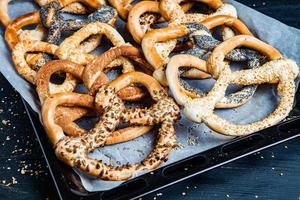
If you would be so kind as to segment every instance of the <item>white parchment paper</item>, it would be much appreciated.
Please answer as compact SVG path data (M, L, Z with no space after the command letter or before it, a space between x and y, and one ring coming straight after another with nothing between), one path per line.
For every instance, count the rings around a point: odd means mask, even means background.
M280 50L282 54L288 58L294 59L299 65L300 61L300 30L288 26L280 22L232 0L227 1L237 8L239 17L251 30L256 36ZM161 165L161 167L190 156L227 142L233 138L214 133L203 124L195 124L187 120L183 117L176 125L178 147L172 151L167 162ZM278 101L275 87L271 86L260 86L252 99L246 104L236 109L222 110L215 111L220 115L229 120L240 124L252 122L264 117L273 111ZM153 130L151 133L126 143L109 146L95 150L90 156L113 164L132 163L142 161L152 149L155 136L158 130ZM33 87L19 76L16 72L9 52L3 38L3 28L0 31L0 47L1 51L0 58L0 71L10 83L14 87L36 112L39 112L40 105L37 96ZM102 181L88 176L82 172L77 171L86 190L91 191L101 191L110 189L115 187L123 182ZM11 5L10 14L13 18L28 12L32 11L36 8L33 3L29 1L13 2ZM207 90L212 86L213 81L192 81L191 85ZM125 30L124 24L119 20L117 27L119 31L125 38L129 42L131 42L129 35Z

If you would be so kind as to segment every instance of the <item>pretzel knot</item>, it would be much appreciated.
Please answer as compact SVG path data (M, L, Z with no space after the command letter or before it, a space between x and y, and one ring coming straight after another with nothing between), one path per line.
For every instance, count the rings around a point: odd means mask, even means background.
M140 72L131 72L121 76L113 81L108 85L100 87L95 100L96 107L101 108L104 112L100 120L92 130L85 134L78 137L69 137L64 135L62 129L54 123L54 119L49 117L49 112L47 115L47 110L60 104L66 104L71 103L66 94L58 96L59 100L52 98L47 99L43 107L43 120L47 131L51 140L55 146L56 156L67 164L73 167L76 167L102 179L107 180L126 180L133 176L135 172L143 170L150 170L157 167L166 160L175 143L176 139L174 124L179 117L179 109L175 102L170 98L156 80L149 76ZM88 154L92 151L104 145L106 141L120 122L131 123L142 125L151 125L162 124L159 130L157 142L152 152L141 163L118 166L114 166L108 165L99 160L89 158ZM116 92L125 87L134 83L141 83L147 88L153 99L156 103L148 109L126 109L121 99L117 96ZM72 102L76 101L78 106L83 105L83 100L77 97Z
M167 68L167 77L170 84L170 88L177 102L185 107L184 112L188 119L199 123L203 122L212 129L217 132L227 135L236 136L249 134L263 129L269 127L278 123L286 117L292 109L295 92L295 85L294 80L299 73L298 68L295 62L282 57L278 51L272 47L251 36L242 35L231 38L222 43L214 50L207 63L208 71L218 78L213 88L204 96L192 99L184 93L178 89L176 81L172 77L172 73L174 76L174 70L179 66L188 66L200 64L195 61L191 62L183 57L179 63L175 56L171 58ZM230 84L244 85L242 86L265 84L265 83L278 84L278 95L282 98L274 112L267 117L257 122L245 125L237 125L229 122L213 113L218 104L224 99L226 90ZM225 55L237 46L245 46L259 51L269 57L270 61L258 68L233 72L230 69L224 62ZM238 95L234 95L234 98L230 98L233 103L238 103L247 97L248 93L242 93Z

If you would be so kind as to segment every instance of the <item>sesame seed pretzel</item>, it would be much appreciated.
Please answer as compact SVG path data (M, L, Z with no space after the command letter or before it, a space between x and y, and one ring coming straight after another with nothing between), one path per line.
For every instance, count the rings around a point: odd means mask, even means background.
M90 110L85 108L79 107L63 107L61 106L56 109L55 114L55 121L63 130L68 136L78 136L83 135L86 131L77 125L74 121L86 116L90 117L91 116L95 116L97 115L93 112L93 108ZM152 126L132 126L124 128L117 130L115 130L110 137L108 137L105 143L106 145L110 145L129 141L139 137L149 132L152 128Z
M96 56L89 54L85 54L81 52L78 48L80 45L84 40L92 35L102 35L102 34L106 36L112 43L114 47L120 46L125 44L125 42L123 38L114 28L107 24L99 22L96 22L88 24L63 41L58 49L55 54L60 59L65 60L69 60L76 63L80 64L85 65L88 63L93 61L96 57ZM132 63L128 62L127 61L126 65L130 65Z
M141 43L142 39L147 31L152 29L151 25L157 22L162 22L165 20L160 16L159 3L160 2L152 1L142 1L137 3L137 4L133 6L128 15L127 23L126 25L134 40L139 44ZM181 5L184 11L188 11L191 7L193 5L189 2L188 2L182 5Z
M59 48L55 45L47 43L41 41L27 40L23 40L18 43L13 50L12 54L12 58L18 73L29 82L34 85L36 85L37 81L37 73L38 69L34 69L29 66L25 59L25 57L26 53L31 52L40 52L47 53L53 55L55 51ZM69 74L67 74L65 79L63 83L58 85L59 84L50 83L49 85L51 95L53 93L57 93L74 89L77 83L76 79L75 79Z
M90 8L94 9L93 10L97 9L101 6L106 5L106 2L103 0L35 0L35 2L41 6L44 6L54 1L58 1L62 7L61 11L64 12L76 14L85 14L90 13Z
M53 115L50 111L59 105L64 104L76 103L79 106L83 105L85 101L80 95L74 98L69 94L62 94L46 100L42 110L44 124L49 137L55 147L55 152L58 158L70 166L78 168L92 175L105 180L126 180L132 177L135 172L143 170L151 170L157 167L166 160L175 143L176 139L174 124L179 116L179 108L175 103L166 93L156 80L150 76L139 72L130 72L119 77L106 86L102 86L97 93L95 101L97 107L101 108L104 112L101 119L92 130L85 134L78 137L69 137L64 135L62 128L55 123ZM144 161L138 164L129 164L115 167L104 163L102 161L89 158L88 154L92 151L104 145L107 139L112 133L120 121L127 122L134 122L135 124L150 125L161 124L156 145L153 150ZM117 97L116 92L136 82L143 84L149 91L153 99L156 103L148 109L135 109L137 110L126 109L122 101Z
M83 66L64 60L57 60L53 61L50 61L41 67L37 74L37 79L36 90L40 99L42 105L45 100L53 95L58 93L51 88L50 79L52 75L58 72L65 72L80 80L82 76L84 68ZM77 136L85 133L85 130L79 127L74 121L83 117L90 114L89 110L79 107L71 107L59 106L55 112L55 119L59 126L61 126L66 133L71 136ZM113 132L113 135L109 139L106 144L111 144L129 141L146 133L153 127L149 126L132 126ZM123 89L118 92L118 96L123 100L132 99L137 100L133 98L135 97L130 97L131 87L128 87ZM109 81L105 74L101 73L97 78L97 82L102 85L107 84ZM71 92L75 89L75 85L70 86L72 87L67 88L63 91L59 91L60 93L65 92ZM93 107L88 107L93 104L90 104L88 100L86 107L93 109ZM122 95L125 93L127 95ZM134 95L136 93L131 93Z
M278 123L288 116L293 107L295 92L295 84L294 80L297 76L299 72L298 65L293 61L288 59L280 58L279 59L270 61L259 68L239 71L235 72L231 72L229 68L224 68L213 88L205 97L194 99L185 103L184 113L188 119L198 123L204 123L213 130L224 135L235 136L240 136L250 134L277 124ZM248 124L234 124L224 119L213 113L216 103L222 99L229 84L249 85L258 84L267 84L278 84L277 88L277 92L280 97L280 101L275 110L265 118L259 121Z

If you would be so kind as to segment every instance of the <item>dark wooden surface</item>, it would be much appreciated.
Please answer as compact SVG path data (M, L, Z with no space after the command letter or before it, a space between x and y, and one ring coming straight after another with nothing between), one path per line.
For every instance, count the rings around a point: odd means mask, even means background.
M247 157L239 160L190 179L142 198L144 199L284 199L300 200L300 138L299 138ZM56 193L46 165L31 126L20 97L8 83L1 74L0 76L0 155L0 199L57 199ZM250 6L289 25L300 28L300 1L296 0L287 0L283 1L277 0L241 0L239 1Z

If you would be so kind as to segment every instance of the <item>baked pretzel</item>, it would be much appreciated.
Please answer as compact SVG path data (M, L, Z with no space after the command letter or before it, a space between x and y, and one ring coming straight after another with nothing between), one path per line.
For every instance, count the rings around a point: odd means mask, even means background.
M86 131L77 125L74 121L86 116L90 117L91 116L95 116L97 115L93 112L93 108L89 109L84 108L80 107L58 107L55 112L55 121L63 130L68 136L78 136L82 135L87 132ZM115 130L110 137L108 137L105 143L105 145L110 145L129 141L139 137L149 132L152 128L152 126L132 126L124 128L117 130Z
M85 65L95 59L95 56L90 54L85 54L80 51L79 47L80 45L84 40L92 35L104 35L112 42L113 46L120 46L125 44L125 42L121 35L117 32L114 28L107 24L99 22L95 22L89 24L85 26L63 41L58 49L55 54L60 59L65 60L69 60L76 63L80 64Z
M153 30L148 32L144 37L142 41L142 48L146 58L149 63L156 69L153 75L162 85L167 85L167 82L165 78L164 71L162 67L167 63L170 50L160 49L160 51L157 47L157 43L165 42L182 37L188 35L194 38L195 44L196 45L201 47L209 45L214 47L218 44L211 42L212 37L209 33L208 29L214 28L220 25L225 25L235 30L241 34L252 35L248 28L238 19L230 16L224 16L222 15L209 18L203 21L203 25L195 24L191 24L176 26L170 26L165 28ZM194 78L198 75L204 74L202 73L198 73L196 69L195 71L189 74L185 74L186 77ZM201 51L192 49L187 53L204 53ZM202 33L205 36L197 36ZM196 72L196 76L192 74ZM204 28L207 26L209 28Z
M195 0L195 2L200 2L204 3L210 7L211 9L215 10L215 12L211 14L207 15L207 14L192 13L190 14L185 12L179 4L185 0L161 0L159 6L160 11L162 16L168 21L176 25L186 23L195 23L200 22L206 18L213 16L220 15L227 15L235 17L237 17L237 13L236 9L232 5L225 3L224 3L220 0Z
M12 50L15 45L21 40L42 40L44 36L44 31L41 30L43 29L33 30L26 30L27 34L26 33L27 37L24 37L24 33L20 38L19 34L23 32L22 28L29 25L36 25L40 23L40 17L39 12L32 12L34 13L29 13L19 17L12 21L7 27L5 31L5 39L10 49Z
M38 70L37 76L36 89L42 105L46 98L50 97L52 94L59 93L54 90L54 92L52 87L51 89L50 79L52 75L58 72L64 72L70 75L78 80L82 80L84 70L84 66L69 61L63 60L55 60L47 63L42 67ZM118 96L123 100L137 100L141 99L144 95L141 89L134 89L130 87L122 90L118 92ZM104 73L100 72L97 77L96 81L99 87L102 85L107 84L109 81ZM71 92L74 90L76 85L72 85L72 87L66 87L64 91L59 92ZM99 88L95 88L95 90L97 89Z
M60 11L61 7L58 2L54 1L42 7L40 10L41 21L43 25L49 29L48 36L46 41L54 44L58 44L60 40L62 32L69 31L75 31L92 22L96 22L96 21L109 24L113 26L117 18L117 12L112 7L108 6L103 6L91 14L85 19L78 20L64 19ZM100 43L98 42L96 46ZM91 50L86 50L89 52Z
M159 7L159 2L153 1L142 1L137 3L137 4L133 6L128 15L127 27L133 38L138 44L140 44L145 34L148 30L151 30L151 25L152 25L157 22L162 22L165 20L161 17ZM182 5L181 5L183 9L186 13L191 7L193 5L189 2L188 2Z
M89 90L90 94L95 94L101 84L101 82L99 86L98 78L102 73L105 68L109 67L110 64L115 60L122 56L131 60L132 60L140 65L139 66L145 69L147 69L151 67L144 59L142 53L136 48L132 46L130 46L124 45L107 51L98 57L92 62L87 65L84 70L84 72L82 78L84 83ZM131 72L135 71L135 69L131 67L125 66L123 66L123 73ZM141 90L140 92L135 92L137 96L141 98L144 94ZM126 95L125 91L123 95ZM137 91L139 91L138 88Z
M229 68L224 68L213 88L205 97L194 99L185 103L184 113L188 119L198 123L202 122L215 131L222 134L232 136L240 136L250 134L277 124L278 123L288 116L293 107L295 92L295 84L294 80L297 76L299 72L298 66L294 61L282 58L268 62L260 68L245 70L235 72L231 72ZM277 89L278 94L280 97L280 101L275 110L265 118L253 123L240 125L231 123L224 119L213 113L214 108L217 102L224 97L225 92L229 84L247 85L260 84L267 84L278 84Z
M151 76L138 72L133 72L122 75L113 81L107 86L102 86L96 96L95 102L97 107L104 111L104 113L101 119L92 130L85 134L78 137L69 137L64 135L62 128L55 123L52 111L59 105L64 104L75 104L78 106L84 106L85 101L83 97L78 95L66 94L57 95L46 100L42 110L43 121L45 125L45 128L51 141L55 147L55 152L58 158L70 166L78 168L92 175L105 180L126 180L133 176L135 172L143 170L151 170L157 167L166 160L175 143L176 137L174 125L179 116L179 109L173 100L169 97L161 86ZM152 151L145 160L138 164L129 164L116 167L108 165L99 160L89 158L88 154L95 149L104 145L107 139L112 133L120 121L127 122L132 122L136 124L149 125L162 124L158 136L157 143ZM132 84L137 82L143 84L149 91L153 99L156 103L148 109L126 109L122 101L117 96L115 92Z
M41 41L27 40L23 40L25 41L21 41L17 44L13 50L12 54L12 58L15 65L18 73L29 82L33 84L34 85L36 85L37 81L37 73L38 69L32 69L27 63L25 59L25 54L29 52L40 52L47 53L53 55L55 51L59 48L55 45L47 43ZM51 94L66 91L73 90L77 84L77 82L71 75L67 74L65 79L63 83L58 85L53 83L49 83L50 92Z
M105 1L103 0L36 0L34 1L40 5L40 6L44 6L54 1L58 1L62 7L61 11L64 12L76 14L85 14L90 13L90 9L88 8L92 8L92 10L96 10L97 9L101 6L106 5Z

